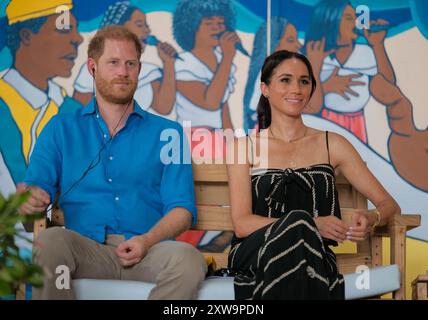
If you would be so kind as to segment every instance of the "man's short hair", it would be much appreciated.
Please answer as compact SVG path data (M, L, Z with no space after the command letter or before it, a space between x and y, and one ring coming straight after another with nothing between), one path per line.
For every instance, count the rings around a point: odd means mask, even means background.
M139 60L141 56L142 52L142 47L140 42L137 36L126 28L122 26L112 25L98 30L94 37L90 41L88 49L88 58L92 58L97 61L102 55L104 51L104 45L106 39L120 40L125 40L129 41L134 42L137 51L138 59Z

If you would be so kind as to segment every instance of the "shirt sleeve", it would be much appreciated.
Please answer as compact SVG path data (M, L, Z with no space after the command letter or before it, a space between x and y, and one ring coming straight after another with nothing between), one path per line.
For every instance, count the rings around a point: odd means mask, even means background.
M174 136L171 142L174 146L173 150L180 150L179 154L174 155L172 161L164 166L160 190L163 203L163 213L164 215L176 207L182 207L188 210L192 216L192 226L196 224L197 218L197 213L195 202L194 184L189 144L186 137L184 135L183 130L180 125L178 129L178 134Z
M33 151L31 155L29 165L26 172L24 182L28 185L37 186L49 193L51 202L53 202L57 191L61 165L61 161L62 157L58 143L58 133L56 129L58 125L58 117L54 116L46 125L43 129L38 138Z

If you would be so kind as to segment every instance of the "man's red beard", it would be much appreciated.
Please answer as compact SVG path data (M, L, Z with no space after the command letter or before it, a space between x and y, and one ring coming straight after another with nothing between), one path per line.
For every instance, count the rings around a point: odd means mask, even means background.
M117 78L111 81L104 80L100 77L96 77L95 79L97 91L103 98L109 102L117 104L124 104L132 100L137 87L137 83L128 78L122 78L124 79ZM118 83L125 83L127 86L123 88L116 85L114 85Z

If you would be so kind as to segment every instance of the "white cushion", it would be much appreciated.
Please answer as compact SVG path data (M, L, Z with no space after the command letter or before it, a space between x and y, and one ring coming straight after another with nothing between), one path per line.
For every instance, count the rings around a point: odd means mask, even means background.
M394 291L400 288L400 272L397 264L384 266L367 269L361 273L344 274L345 284L345 299L349 300L370 297L375 296Z
M76 298L80 300L146 300L151 290L155 285L150 283L136 281L114 280L82 279L74 279L73 286L76 294ZM344 275L345 283L345 299L348 300L369 297L379 295L396 290L400 287L400 273L397 265L389 265L369 269L361 273L348 274ZM233 277L209 277L203 283L198 294L198 300L234 300Z

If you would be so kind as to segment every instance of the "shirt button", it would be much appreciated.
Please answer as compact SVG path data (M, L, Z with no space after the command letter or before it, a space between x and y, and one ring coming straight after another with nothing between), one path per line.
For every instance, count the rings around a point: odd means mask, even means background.
M112 182L112 178L109 178L108 181L111 182Z
M103 135L104 137L105 140L107 137L107 135L106 134Z
M119 197L115 197L115 201L119 201Z
M113 156L111 156L110 155L109 160L113 160Z
M96 118L99 118L99 115L97 113Z

